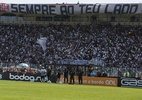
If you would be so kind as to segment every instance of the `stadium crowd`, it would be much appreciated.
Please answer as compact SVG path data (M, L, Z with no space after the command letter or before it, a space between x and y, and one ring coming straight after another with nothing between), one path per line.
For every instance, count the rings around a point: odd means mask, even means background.
M104 24L86 25L72 25L74 26L68 25L35 25L31 24L27 25L23 24L0 24L0 58L0 62L17 63L26 62L24 63L42 64L51 63L49 64L55 63L61 60L87 60L98 59L98 61L101 61L100 65L102 66L115 67L142 67L142 27L140 26L127 26L119 25L119 24L114 26L108 23L102 23ZM46 49L44 52L41 46L37 42L37 40L41 37L46 37Z

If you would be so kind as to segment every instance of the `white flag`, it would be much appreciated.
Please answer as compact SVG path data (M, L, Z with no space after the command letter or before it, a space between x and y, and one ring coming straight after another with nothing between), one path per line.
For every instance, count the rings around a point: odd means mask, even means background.
M37 43L41 46L44 52L45 52L46 48L46 42L47 38L46 37L42 37L39 39L37 39Z

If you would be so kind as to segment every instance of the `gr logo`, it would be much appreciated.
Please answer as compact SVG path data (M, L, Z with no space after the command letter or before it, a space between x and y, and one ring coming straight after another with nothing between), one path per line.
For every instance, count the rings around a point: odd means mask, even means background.
M2 74L0 74L0 79L2 79Z

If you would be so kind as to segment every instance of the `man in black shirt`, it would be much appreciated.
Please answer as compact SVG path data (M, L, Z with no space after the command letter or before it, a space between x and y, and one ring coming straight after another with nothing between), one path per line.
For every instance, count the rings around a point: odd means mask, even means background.
M58 69L57 74L57 82L55 83L60 83L61 73L61 69Z
M70 72L70 84L73 84L75 83L74 80L75 71L73 67ZM73 82L74 83L72 83L72 82Z
M82 84L83 82L83 78L82 80L83 73L82 68L79 68L78 74L78 78L79 84Z
M100 70L98 70L97 75L97 77L101 77L101 73Z
M106 71L104 71L102 75L102 77L107 77L108 76Z
M51 78L51 67L49 66L47 70L47 75L48 81L51 81L50 76Z
M68 70L65 66L64 73L64 83L68 83Z

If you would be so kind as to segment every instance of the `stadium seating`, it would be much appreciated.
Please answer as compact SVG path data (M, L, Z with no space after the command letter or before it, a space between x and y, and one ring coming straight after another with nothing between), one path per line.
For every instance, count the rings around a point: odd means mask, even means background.
M142 27L140 26L130 26L116 25L114 26L108 23L104 24L103 22L103 24L89 25L90 26L77 25L73 26L69 25L39 25L27 24L29 25L21 24L0 24L0 41L1 45L0 54L0 61L2 62L17 63L24 62L37 64L46 63L55 63L59 61L60 60L87 60L98 59L98 61L101 61L100 65L102 66L117 67L142 67ZM36 41L42 37L43 37L47 38L45 46L46 48L43 52L43 48Z

